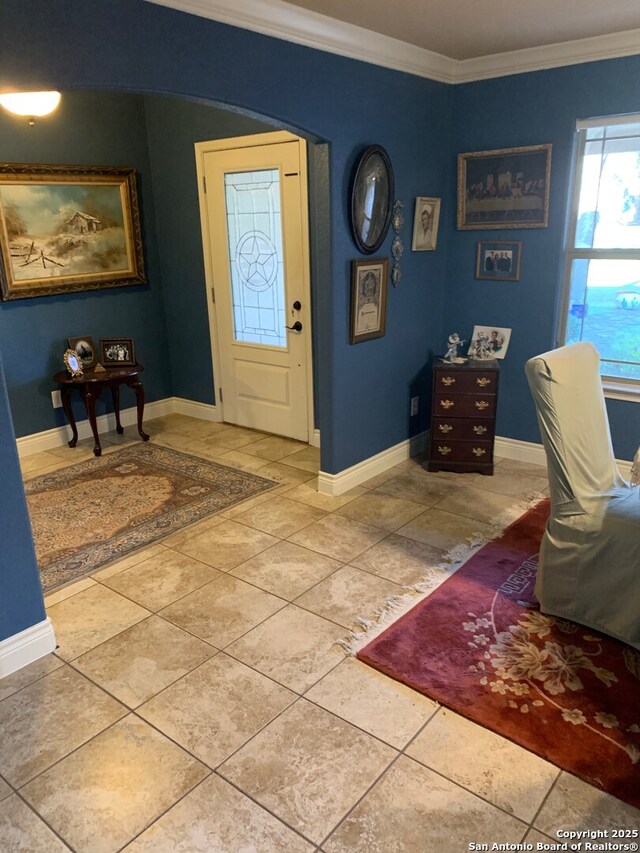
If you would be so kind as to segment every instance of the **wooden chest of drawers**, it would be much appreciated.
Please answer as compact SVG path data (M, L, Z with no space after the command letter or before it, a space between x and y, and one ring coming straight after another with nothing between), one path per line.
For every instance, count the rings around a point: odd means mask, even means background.
M470 361L464 364L448 364L437 358L433 373L433 394L429 460L427 466L428 471L443 471L478 472L489 475L493 474L493 461L499 368L496 360Z

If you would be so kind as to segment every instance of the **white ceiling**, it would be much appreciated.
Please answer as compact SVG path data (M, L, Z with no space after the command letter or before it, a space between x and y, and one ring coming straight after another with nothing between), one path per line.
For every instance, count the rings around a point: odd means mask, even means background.
M153 3L311 47L444 82L457 83L623 56L640 54L640 0L458 0L277 0L146 0Z
M403 41L457 60L462 60L636 29L640 28L640 0L287 0L290 4Z

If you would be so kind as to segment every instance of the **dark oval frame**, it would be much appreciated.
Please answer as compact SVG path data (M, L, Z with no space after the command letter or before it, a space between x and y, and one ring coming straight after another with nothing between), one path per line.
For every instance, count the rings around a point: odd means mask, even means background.
M354 240L359 250L364 254L372 254L379 249L387 235L391 219L395 187L393 168L388 153L381 145L372 145L363 151L357 162L351 186L350 201L350 224ZM364 191L372 170L372 163L374 156L381 160L386 172L387 184L389 189L387 198L379 197L374 198L371 234L363 235L364 215Z

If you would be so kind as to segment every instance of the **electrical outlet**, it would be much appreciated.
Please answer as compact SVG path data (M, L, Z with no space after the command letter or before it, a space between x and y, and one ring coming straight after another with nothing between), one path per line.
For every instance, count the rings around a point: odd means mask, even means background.
M418 414L419 406L419 396L411 397L410 410L410 416L414 416Z
M56 390L51 392L52 404L54 408L62 408L61 392L60 390Z

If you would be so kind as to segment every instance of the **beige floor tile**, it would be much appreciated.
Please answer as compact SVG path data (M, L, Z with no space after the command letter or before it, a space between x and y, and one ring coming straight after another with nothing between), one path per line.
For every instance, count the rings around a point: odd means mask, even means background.
M380 577L350 566L344 566L298 598L295 604L347 628L354 626L359 618L370 619L381 610L389 597L401 594L405 591L401 586Z
M198 522L182 528L175 533L163 540L162 544L164 548L175 550L179 550L184 545L190 542L192 539L201 534L207 533L222 523L225 519L221 513L208 517Z
M12 788L0 777L0 801L4 800L7 797L12 793ZM0 832L0 839L2 836Z
M333 624L313 614L290 605L273 616L228 647L226 652L280 683L299 693L309 688L344 658L345 654L335 643L340 630Z
M206 441L207 439L236 429L233 425L221 422L209 421L204 421L198 418L188 418L188 421L181 423L179 429L180 433L186 436Z
M280 538L284 538L298 531L323 517L325 513L321 510L289 499L283 496L274 496L270 500L250 509L236 516L236 521Z
M287 498L307 504L329 512L334 511L352 501L357 497L365 493L365 489L357 487L339 496L326 495L318 492L317 487L317 477L297 486L290 488L286 493Z
M546 464L538 464L512 459L502 458L497 462L497 466L501 469L508 469L512 471L518 471L533 475L544 479L548 479L548 470Z
M283 459L284 464L285 464L317 474L320 466L320 449L316 447L308 446L303 449L295 452Z
M249 445L245 446L244 451L255 456L274 462L281 460L285 457L307 448L308 446L303 443L291 439L275 436L268 436Z
M101 581L108 587L152 611L157 611L220 576L221 572L211 566L177 551L165 549L162 552L112 577Z
M26 483L37 477L57 471L74 463L60 459L59 458L57 462L34 470L28 473L23 473L23 481Z
M348 658L335 668L305 694L306 698L398 749L403 749L409 741L436 711L438 706L435 702L369 667L354 658Z
M455 491L461 484L456 485L446 483L434 475L421 469L417 470L404 471L376 487L376 491L416 502L425 506L432 506Z
M216 454L216 460L225 465L242 470L259 473L267 464L267 460L263 458L248 454L243 450L229 450L223 453L218 453L218 449L215 448L209 451Z
M215 648L183 631L176 626L156 616L152 616L121 633L74 661L74 666L118 699L133 709L146 701L216 653Z
M508 496L478 488L463 486L447 497L437 503L435 509L474 519L489 524L493 524L512 517L518 517L522 512L521 502L525 500L525 496Z
M48 608L48 613L52 621L58 646L56 654L68 662L150 615L149 611L98 583L89 589Z
M125 853L226 853L311 853L315 848L220 777L212 774L133 842L125 848Z
M11 674L0 679L0 701L4 699L30 684L38 680L44 676L63 666L63 661L53 654L48 654L34 662Z
M352 565L404 586L411 586L434 574L443 574L435 568L442 562L445 552L430 545L402 536L392 534L351 561Z
M105 568L92 573L91 577L98 581L112 576L151 557L161 553L165 550L164 544L157 543L148 547L135 552L124 559L115 562Z
M410 759L402 756L322 847L328 853L388 853L392 851L419 851L423 853L460 853L469 850L469 842L493 843L518 843L526 832L526 825Z
M273 498L273 491L269 491L258 494L220 512L218 518L220 522L226 519L234 519L239 515Z
M338 515L361 522L393 532L423 512L424 506L413 501L380 492L371 491L349 503L336 511Z
M161 611L161 615L173 623L217 647L222 648L266 619L285 605L283 600L230 576L224 575Z
M25 787L22 793L57 833L79 853L114 853L131 840L207 775L208 771L204 766L142 721L130 715L69 756Z
M264 467L259 469L260 475L274 480L279 483L279 488L274 489L275 493L287 490L291 487L313 480L317 479L314 474L305 470L284 464L284 462L267 462Z
M0 768L5 779L18 788L124 715L127 709L69 667L64 666L0 702Z
M0 845L4 853L68 853L69 848L59 840L46 825L16 794L0 804Z
M339 568L342 564L337 561L289 542L282 541L276 544L232 570L231 574L276 595L291 601Z
M66 443L60 446L49 449L47 453L55 456L61 459L75 463L94 458L93 450L95 443L93 437L82 439L79 440L74 448L70 448ZM69 431L69 439L72 438ZM103 443L101 435L101 444Z
M397 754L394 750L336 717L301 698L223 765L218 772L314 843L319 843L356 802Z
M90 577L84 577L74 582L44 595L45 608L48 608L55 604L65 600L79 593L96 585L96 581Z
M267 534L231 520L225 520L219 525L204 533L200 533L179 546L175 548L187 555L224 571L234 568L277 542L277 538Z
M486 476L478 487L484 492L491 492L526 499L542 491L548 484L548 478L536 476L528 472L513 470L496 465L493 476Z
M228 427L228 428L204 437L204 443L213 450L222 453L246 447L262 439L268 437L263 433L249 429L237 427Z
M287 538L294 543L334 558L343 562L348 562L386 536L386 532L378 528L331 514Z
M540 812L533 822L534 827L553 838L557 838L557 830L562 829L580 830L595 829L607 830L616 829L640 829L640 810L635 808L567 773L562 772Z
M400 475L404 470L403 466L397 465L391 467L361 484L361 487L367 491L369 491L377 488L388 481Z
M297 695L222 652L200 666L138 709L138 714L213 769L228 757L295 700Z
M457 545L478 534L485 536L490 536L492 527L487 523L438 509L429 509L398 530L398 534L435 547L447 552Z
M23 476L30 476L35 475L43 469L56 468L61 467L61 459L57 454L45 451L20 458L20 466Z
M541 833L534 829L530 829L523 842L534 845L532 849L542 851L546 849L543 847L537 847L538 844L544 845L549 845L561 843L561 839L554 839ZM554 847L548 846L546 850L552 850ZM569 847L570 851L573 848ZM575 848L579 850L581 848Z
M441 709L406 751L408 755L501 808L505 811L527 822L531 822L558 775L558 769L529 751L447 709Z

